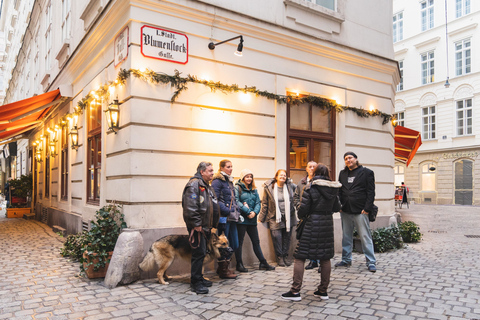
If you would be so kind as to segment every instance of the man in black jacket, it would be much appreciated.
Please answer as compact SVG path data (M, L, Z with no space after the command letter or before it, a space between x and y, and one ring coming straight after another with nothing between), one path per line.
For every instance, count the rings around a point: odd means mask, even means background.
M340 201L342 205L341 216L343 234L342 243L342 261L337 263L334 267L347 267L351 265L352 261L353 237L354 227L356 227L362 244L362 248L366 258L366 264L369 271L376 272L376 262L372 237L370 227L368 213L372 210L375 196L375 180L373 171L358 164L357 154L351 152L344 153L345 167L339 174L339 181L342 185L339 194Z
M211 162L202 162L198 165L196 174L189 180L184 189L182 197L183 217L187 227L189 235L194 229L194 240L197 241L193 244L196 248L192 248L191 267L191 290L199 294L205 294L209 292L208 287L212 286L212 282L203 278L202 267L203 269L203 262L207 252L207 241L210 236L212 227L216 227L219 219L219 211L217 199L213 189L209 184L213 177L214 170Z

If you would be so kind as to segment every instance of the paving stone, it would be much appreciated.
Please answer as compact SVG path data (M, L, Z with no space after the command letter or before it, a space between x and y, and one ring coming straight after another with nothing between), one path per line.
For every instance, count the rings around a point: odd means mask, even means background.
M478 275L478 243L464 237L469 232L473 234L479 229L478 208L457 206L425 206L413 205L408 209L401 209L404 220L417 221L424 236L420 243L408 245L406 249L377 254L379 272L370 274L365 268L363 255L354 252L352 268L333 268L329 292L330 300L323 301L313 296L319 277L318 272L305 272L302 302L283 301L280 296L290 288L293 268L278 268L271 273L253 269L247 274L240 274L237 280L220 280L214 273L206 275L215 282L208 295L197 295L189 290L189 279L181 276L175 277L168 286L161 286L154 278L111 289L104 287L102 279L86 279L78 276L79 263L63 258L58 254L63 242L48 226L34 220L0 218L0 245L15 240L16 248L6 245L2 247L9 258L0 261L0 319L49 319L53 320L72 319L224 319L228 320L245 319L378 319L389 318L405 320L416 319L480 319L480 279ZM449 231L440 235L426 232L425 230L443 230ZM456 220L448 219L454 207ZM338 254L331 263L339 262ZM451 267L451 261L455 261L455 268ZM468 226L461 221L469 221Z

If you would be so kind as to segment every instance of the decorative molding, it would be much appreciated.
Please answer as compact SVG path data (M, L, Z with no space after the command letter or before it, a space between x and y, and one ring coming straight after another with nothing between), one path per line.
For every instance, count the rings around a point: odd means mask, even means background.
M90 0L86 5L80 17L80 19L84 21L84 31L88 31L92 25L97 19L106 5L107 0Z
M473 88L469 85L463 85L456 89L456 90L454 94L454 98L455 100L467 98L470 98L474 96Z
M70 55L70 40L68 39L66 40L65 40L57 54L55 58L58 62L59 66L59 69L62 69L66 62L67 62Z
M42 79L40 83L42 84L44 92L47 89L50 83L49 84L50 77L50 73L48 72L46 72Z
M404 48L404 49L399 50L394 53L395 56L400 55L406 54L408 52L408 48Z
M339 34L341 30L341 24L345 21L344 8L344 0L337 0L337 12L311 2L303 0L284 0L286 17L292 19L296 25L299 25L319 30L328 33L335 33ZM316 16L313 18L306 18L306 13L312 16Z
M427 93L421 98L420 103L421 107L436 105L437 101L437 98L435 94L431 93Z
M474 23L467 26L460 28L456 30L453 30L447 33L449 37L456 36L469 30L474 29L478 26L478 23Z
M418 49L420 49L420 48L435 44L437 42L442 38L438 36L437 37L430 39L413 45Z

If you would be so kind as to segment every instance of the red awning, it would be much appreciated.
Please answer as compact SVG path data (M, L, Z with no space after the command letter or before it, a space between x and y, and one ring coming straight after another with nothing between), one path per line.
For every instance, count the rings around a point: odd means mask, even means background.
M418 149L422 143L421 136L419 132L402 126L396 126L395 129L395 156L396 160L406 163L406 166L408 166L415 154Z
M42 118L46 115L51 107L63 101L60 91L59 89L53 91L15 102L1 106L0 107L0 141L7 139L32 129L41 122Z

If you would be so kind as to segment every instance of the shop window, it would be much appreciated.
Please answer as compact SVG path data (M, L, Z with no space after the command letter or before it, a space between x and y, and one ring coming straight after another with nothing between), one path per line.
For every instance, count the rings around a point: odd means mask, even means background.
M61 134L61 200L68 200L68 189L69 163L68 142L67 125L62 127Z
M455 173L455 204L464 205L473 205L473 161L467 160L459 160L454 163Z
M296 184L306 175L305 169L309 161L313 161L324 164L330 169L333 180L335 173L334 145L335 133L335 113L328 110L323 110L319 107L308 104L300 105L288 105L288 136L289 146L288 151L289 175Z
M433 162L430 162L422 164L421 178L422 184L422 191L435 191L436 189L436 167L434 163Z
M394 183L395 187L397 187L401 186L401 183L405 181L405 166L403 165L396 165L394 168Z
M89 104L88 111L88 124L87 159L87 202L94 204L98 204L100 200L101 167L101 142L102 104L94 100Z
M457 136L470 135L473 133L473 118L472 99L461 100L456 102Z

